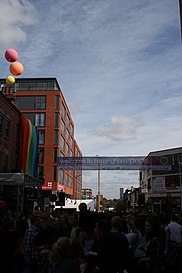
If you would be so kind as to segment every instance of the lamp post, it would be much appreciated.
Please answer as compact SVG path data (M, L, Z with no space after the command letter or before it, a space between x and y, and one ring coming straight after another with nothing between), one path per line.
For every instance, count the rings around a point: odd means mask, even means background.
M182 162L180 162L178 163L179 171L179 175L180 189L180 209L182 212L182 183L181 172L181 168Z
M98 199L97 202L98 200L97 205L97 210L100 211L100 163L98 158ZM98 157L98 155L96 156Z

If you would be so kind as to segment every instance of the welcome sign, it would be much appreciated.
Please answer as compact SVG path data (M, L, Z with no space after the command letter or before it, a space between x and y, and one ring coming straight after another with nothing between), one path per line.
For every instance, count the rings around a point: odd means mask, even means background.
M87 156L89 157L58 157L57 159L57 163L58 167L62 170L66 169L67 170L99 170L97 169L104 170L146 170L144 169L151 170L171 170L171 162L170 157L162 156L155 157L149 156L151 157L138 156L116 157L98 157L100 156L91 157Z

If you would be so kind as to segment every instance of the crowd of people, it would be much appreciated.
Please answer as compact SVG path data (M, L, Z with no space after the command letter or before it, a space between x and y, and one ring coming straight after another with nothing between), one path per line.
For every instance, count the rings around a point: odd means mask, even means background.
M179 273L182 260L182 225L180 213L173 211L169 213L135 212L137 211L123 212L93 212L87 209L85 202L80 204L78 212L72 211L68 212L63 209L56 209L51 212L33 211L29 216L21 214L16 220L12 214L12 210L8 210L0 215L0 253L1 265L4 273L127 273Z

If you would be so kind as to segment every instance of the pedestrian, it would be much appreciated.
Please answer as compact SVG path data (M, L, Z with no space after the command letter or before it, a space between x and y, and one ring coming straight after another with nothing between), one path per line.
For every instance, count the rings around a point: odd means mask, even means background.
M24 244L24 253L25 263L26 269L27 269L32 273L37 273L38 271L38 251L37 240L39 229L41 217L40 212L33 212L30 217L29 222L29 228L25 231Z

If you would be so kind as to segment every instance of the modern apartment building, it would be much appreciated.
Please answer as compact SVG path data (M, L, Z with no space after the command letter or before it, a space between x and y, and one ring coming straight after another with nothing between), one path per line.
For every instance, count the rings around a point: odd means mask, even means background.
M75 199L81 199L82 191L82 172L74 170L73 171L59 170L57 163L57 157L66 156L82 156L79 146L74 138L74 124L68 107L58 83L56 78L18 78L13 87L14 91L15 105L25 117L31 121L34 126L38 129L38 155L37 178L42 179L44 183L42 188L43 192L43 197L49 197L51 192L56 194L63 190L66 196ZM6 84L4 79L0 82Z

